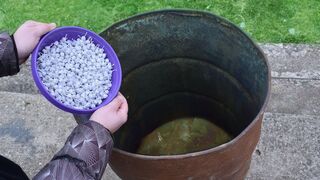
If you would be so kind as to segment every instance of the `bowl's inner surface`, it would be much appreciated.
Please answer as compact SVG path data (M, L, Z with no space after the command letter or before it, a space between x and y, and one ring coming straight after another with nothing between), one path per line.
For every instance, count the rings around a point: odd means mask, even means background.
M158 127L169 121L185 117L200 117L208 120L221 127L234 137L240 134L254 119L265 102L268 90L268 69L265 58L259 49L253 44L251 40L238 29L224 20L206 13L192 14L195 12L173 12L154 13L143 15L126 20L111 27L101 34L114 48L120 60L123 71L123 80L121 92L125 95L129 104L129 119L125 126L115 134L115 147L129 152L136 153L142 139Z

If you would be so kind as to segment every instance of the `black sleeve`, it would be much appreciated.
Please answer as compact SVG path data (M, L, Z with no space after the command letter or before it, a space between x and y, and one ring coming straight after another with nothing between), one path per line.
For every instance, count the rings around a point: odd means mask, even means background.
M4 76L13 75L18 73L20 69L19 68L19 62L16 48L14 38L13 40L13 36L11 36L7 33L3 32L5 33L0 33L0 77Z

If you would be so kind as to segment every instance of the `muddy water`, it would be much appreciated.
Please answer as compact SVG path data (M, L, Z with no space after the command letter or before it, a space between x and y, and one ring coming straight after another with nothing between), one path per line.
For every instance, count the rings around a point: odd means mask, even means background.
M187 118L182 118L171 121L162 125L143 138L139 147L137 153L147 155L151 155L155 156L162 155L174 155L195 152L207 149L218 146L231 140L232 136L222 129L209 121L201 118L195 117L189 117Z

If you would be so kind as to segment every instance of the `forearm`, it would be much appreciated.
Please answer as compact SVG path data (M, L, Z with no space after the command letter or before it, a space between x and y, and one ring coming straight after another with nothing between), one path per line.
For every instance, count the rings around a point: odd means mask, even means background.
M19 62L16 48L14 40L9 34L4 32L2 34L0 31L0 77L9 75L13 75L19 72Z
M113 145L113 141L111 135L104 127L97 123L92 121L88 121L87 123L78 125L72 132L64 146L44 168L36 175L34 179L101 179L109 159Z

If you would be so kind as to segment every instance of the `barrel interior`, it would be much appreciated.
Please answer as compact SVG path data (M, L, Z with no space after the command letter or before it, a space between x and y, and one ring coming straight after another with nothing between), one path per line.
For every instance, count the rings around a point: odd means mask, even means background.
M218 125L235 137L241 133L256 117L264 103L267 95L268 85L268 69L265 58L261 52L251 40L240 30L228 22L213 15L205 13L195 15L190 12L168 12L145 14L115 24L101 34L114 48L120 60L123 71L123 79L121 91L127 99L129 104L129 114L128 122L115 135L115 147L125 151L135 153L143 137L164 123L183 117L202 117Z

